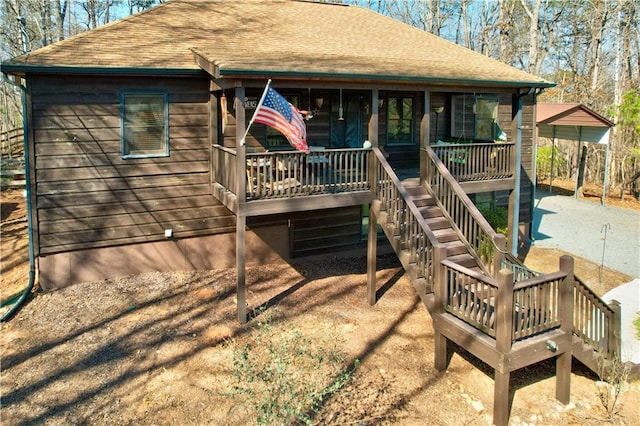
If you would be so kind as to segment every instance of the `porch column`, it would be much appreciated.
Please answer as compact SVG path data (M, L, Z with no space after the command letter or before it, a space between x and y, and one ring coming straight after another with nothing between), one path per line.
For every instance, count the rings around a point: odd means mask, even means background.
M234 103L235 110L236 128L236 193L238 205L236 216L236 259L237 281L236 299L237 301L237 318L240 323L247 323L246 285L245 244L246 217L243 208L246 200L246 185L245 174L246 154L245 147L242 141L245 131L245 112L244 105L245 91L244 87L236 87Z
M369 203L368 227L367 264L367 300L369 304L373 306L376 302L376 281L377 259L377 217L372 207ZM371 92L371 115L368 126L368 139L374 149L378 146L379 118L379 90L375 87ZM369 160L368 176L371 189L375 196L377 189L377 183L378 179L376 169L373 165L376 164L374 151L368 152Z
M431 91L425 90L423 94L424 98L423 100L424 108L423 115L420 126L420 150L419 154L420 162L420 183L422 184L426 179L426 164L427 158L425 148L429 145L430 135L431 100Z
M514 173L514 187L510 194L509 201L509 210L508 233L512 255L517 256L518 245L519 227L520 193L521 178L522 138L521 130L522 128L522 95L515 93L512 99L512 117L511 130L513 135L513 139L515 143L515 152L512 161Z
M368 127L368 135L367 137L373 148L378 146L379 124L379 90L375 87L371 92L371 116L369 120Z

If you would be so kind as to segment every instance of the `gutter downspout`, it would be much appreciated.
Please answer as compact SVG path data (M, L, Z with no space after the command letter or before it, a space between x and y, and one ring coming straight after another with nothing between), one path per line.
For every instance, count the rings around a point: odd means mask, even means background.
M6 74L3 74L3 81L16 87L21 91L21 100L23 124L23 140L25 168L25 188L27 224L28 245L29 257L29 272L28 285L22 294L9 310L0 318L0 322L4 322L11 318L20 308L30 295L34 286L36 274L35 265L35 254L33 243L32 208L31 199L31 184L30 171L31 167L29 162L30 156L28 138L29 131L28 124L26 102L26 88L22 85L14 82L7 78Z

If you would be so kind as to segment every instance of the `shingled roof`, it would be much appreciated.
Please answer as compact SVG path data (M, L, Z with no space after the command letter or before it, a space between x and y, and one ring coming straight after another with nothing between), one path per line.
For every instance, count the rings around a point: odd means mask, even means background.
M32 72L77 73L148 73L167 74L208 72L217 78L234 77L266 77L353 79L375 81L406 81L419 83L470 84L521 87L549 87L552 83L447 41L441 38L361 7L293 0L176 0L2 63L2 72L20 74Z

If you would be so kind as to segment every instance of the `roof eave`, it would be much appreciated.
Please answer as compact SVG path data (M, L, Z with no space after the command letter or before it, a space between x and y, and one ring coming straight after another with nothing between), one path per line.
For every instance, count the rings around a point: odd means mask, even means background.
M358 80L413 83L448 85L507 87L520 88L524 87L547 88L556 86L555 83L544 81L534 82L526 81L491 80L473 79L432 77L412 75L390 75L359 73L315 72L301 71L289 71L227 68L217 67L216 72L218 78L276 77L285 78L293 78L297 79L302 78L327 79Z
M194 76L207 74L202 69L196 68L156 68L124 67L88 67L66 66L50 66L36 65L14 64L0 64L0 72L10 75L43 74L53 75L58 74L93 75L102 75L153 76Z

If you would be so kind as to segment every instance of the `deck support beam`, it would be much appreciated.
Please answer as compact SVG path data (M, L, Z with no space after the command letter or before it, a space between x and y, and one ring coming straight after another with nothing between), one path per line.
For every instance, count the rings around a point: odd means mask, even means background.
M507 425L509 421L511 400L510 379L510 372L508 371L502 372L496 369L494 376L494 395L493 418L493 424L498 425Z
M377 259L377 217L372 208L369 209L368 226L368 239L367 262L367 302L372 306L375 304L377 299L376 294L376 281Z
M441 245L437 245L433 247L433 280L435 300L434 309L436 315L442 315L445 313L446 296L446 279L443 267L441 263L447 256L447 250L445 246ZM434 327L434 362L436 370L442 372L446 371L450 360L448 352L448 340L444 333L438 327Z
M560 257L559 265L559 269L567 274L564 280L560 283L559 294L559 306L561 325L561 330L569 336L572 336L573 326L573 316L574 302L573 298L574 280L574 261L572 257L565 255ZM556 357L556 399L563 404L568 404L570 401L570 384L571 378L572 348L569 344L567 350Z
M236 123L236 152L238 165L242 165L242 167L237 167L236 174L236 195L239 208L236 219L236 261L237 283L236 290L237 312L237 318L240 323L246 323L248 319L247 314L246 287L246 252L245 247L246 219L246 215L240 212L242 206L246 200L246 182L245 173L246 151L243 140L245 131L245 113L244 104L245 92L244 87L240 86L235 88L234 106Z
M246 275L245 252L245 242L246 216L238 215L236 222L236 260L237 282L236 294L237 308L237 318L239 322L243 324L247 322L248 318L247 313L246 288Z

